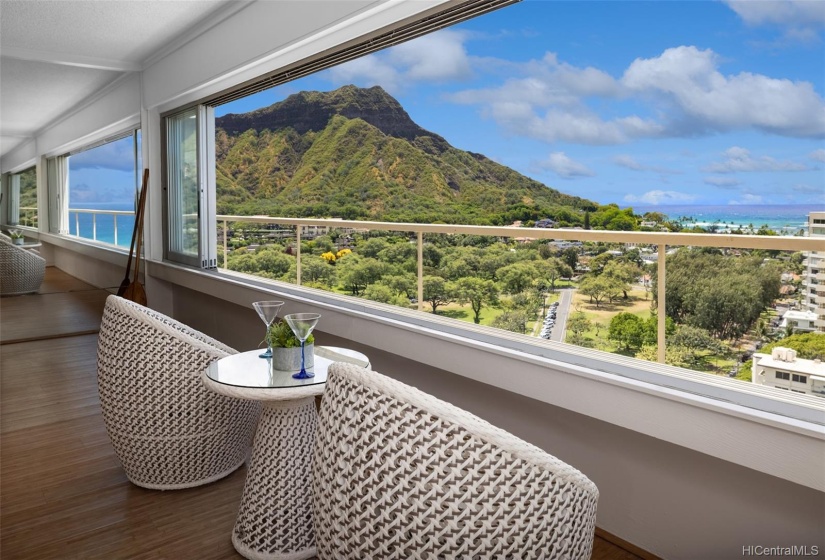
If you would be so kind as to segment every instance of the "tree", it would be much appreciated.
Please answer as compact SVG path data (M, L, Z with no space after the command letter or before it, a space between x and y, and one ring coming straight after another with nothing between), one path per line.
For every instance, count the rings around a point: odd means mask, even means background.
M482 309L486 306L496 305L498 302L498 290L494 282L474 277L466 277L458 280L455 284L455 295L458 301L463 304L469 303L473 311L474 315L473 319L476 324L480 324L480 314Z
M591 230L590 217L590 213L586 211L584 215L584 222L583 229L587 230Z
M382 282L398 293L402 293L409 299L417 297L417 281L414 275L405 273L385 276L382 278Z
M645 338L645 330L644 321L636 315L627 312L623 312L614 316L610 321L608 335L608 339L615 341L621 350L638 351L641 347Z
M357 253L365 257L374 258L378 257L379 253L388 247L388 242L382 238L371 238L358 244L357 249Z
M517 294L526 290L531 284L537 275L536 267L531 263L527 262L518 262L501 268L498 274L503 290L504 291L511 294Z
M779 267L764 263L762 258L757 256L734 257L702 249L693 250L685 248L667 257L666 314L678 323L699 327L722 339L737 339L752 328L766 306L778 295L780 271ZM653 271L653 289L654 301L658 301L657 274Z
M589 296L592 302L596 304L596 307L600 307L601 302L608 298L612 299L621 291L622 285L615 280L604 276L587 276L580 282L579 289L580 293Z
M435 314L438 306L451 303L454 299L454 295L452 287L444 278L437 276L425 276L423 279L423 299L431 305L433 314Z
M616 258L610 253L606 251L599 254L591 259L588 264L590 271L593 275L601 275L608 263L612 262Z
M302 282L311 282L320 284L326 287L330 287L335 283L336 273L336 268L330 265L321 257L307 257L302 259Z
M501 329L523 334L526 333L527 314L523 311L519 310L514 310L512 311L507 311L496 317L492 322L492 326Z
M689 368L694 364L693 360L694 356L685 347L667 344L665 351L665 363L675 366ZM658 361L658 345L645 345L635 354L635 358L653 362Z
M574 247L570 247L561 252L560 258L571 268L574 272L578 263L578 252Z
M622 285L621 289L624 299L628 299L628 292L631 286L642 274L642 270L636 265L630 262L613 260L607 263L604 268L602 274L607 277L615 280Z
M540 272L549 281L551 291L555 291L555 285L557 280L561 278L568 278L572 277L573 273L572 269L561 259L557 258L550 258L539 265Z
M584 337L584 333L592 328L592 322L587 318L583 312L579 312L569 318L567 322L567 329L572 334L568 337L567 342L580 346L593 346L590 340Z
M352 295L357 296L369 285L379 280L387 270L387 265L371 258L363 258L359 255L353 255L342 260L338 266L340 280L344 286Z
M825 360L825 335L820 333L812 332L792 335L767 345L760 350L765 353L770 353L775 347L784 347L796 350L799 358Z
M312 253L318 255L328 252L332 252L334 249L334 245L331 238L325 234L321 236L317 237L312 241Z
M392 304L402 303L399 300L399 294L390 287L382 283L374 283L366 287L363 292L363 297L370 300L383 303Z

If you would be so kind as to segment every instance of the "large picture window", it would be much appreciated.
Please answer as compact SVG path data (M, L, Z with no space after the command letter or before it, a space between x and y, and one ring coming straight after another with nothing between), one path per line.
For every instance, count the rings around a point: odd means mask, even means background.
M820 199L813 195L796 205L798 186L783 182L784 197L756 196L732 175L786 169L821 186L815 166L803 160L783 162L736 147L709 153L704 143L694 145L703 156L687 155L684 123L693 123L691 142L723 137L738 146L760 122L756 112L737 125L699 112L699 106L663 90L655 77L671 71L692 92L716 83L712 97L723 105L738 98L723 83L716 54L693 47L662 44L659 51L631 56L622 48L640 27L615 34L615 25L599 31L618 48L589 50L583 59L563 21L588 17L585 4L523 3L383 50L330 67L318 60L266 79L279 85L266 90L255 84L204 101L206 109L168 118L169 247L203 261L202 243L214 242L219 270L315 288L437 316L439 324L494 327L503 340L528 340L540 351L561 342L577 354L664 363L708 375L686 374L728 388L738 380L752 385L750 359L764 348L802 345L793 327L780 326L782 319L807 303L798 286L805 256L794 238L821 233L805 224ZM767 95L776 79L752 71L761 61L737 47L744 61L731 82L755 76L753 86ZM772 140L819 159L811 141L790 133L801 121L792 123ZM685 191L641 186L640 176L685 182ZM705 76L690 75L677 60L697 63ZM639 25L614 6L604 8L631 27ZM671 26L667 6L655 6L662 26ZM215 212L204 208L203 197L214 187ZM749 234L779 240L768 245L745 238ZM703 9L715 9L698 4L685 7L700 18ZM202 121L191 130L183 117ZM766 208L743 208L756 199ZM530 23L531 33L512 31ZM583 61L604 58L596 68ZM490 233L489 226L514 228ZM700 243L688 234L707 234Z
M84 147L68 154L51 158L47 162L47 173L50 197L50 231L109 245L129 247L135 222L136 203L140 187L139 176L142 165L140 152L141 136L139 130L134 130L89 147Z

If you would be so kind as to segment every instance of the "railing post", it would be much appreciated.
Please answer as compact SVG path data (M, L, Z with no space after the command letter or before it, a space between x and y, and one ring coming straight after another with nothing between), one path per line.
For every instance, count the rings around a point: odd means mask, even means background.
M657 327L658 362L665 363L666 359L666 317L665 294L665 268L666 248L666 244L658 244L657 274L658 278L657 293L657 298L658 302L657 309L657 318L658 322Z
M417 308L419 311L423 311L423 232L418 231L417 234Z
M296 276L296 281L297 285L301 286L301 246L302 228L301 224L296 227L297 233L297 241L296 264L297 271Z
M227 238L227 226L228 222L225 220L223 220L223 254L224 270L228 270L228 252L227 245L228 247Z
M117 218L117 214L113 214L114 239L114 245L118 246L118 239Z
M96 219L97 213L93 213L92 215L93 219L93 235L92 239L95 241L97 240L96 235Z
M76 219L76 236L79 237L80 237L79 232L79 212L77 212L75 213Z

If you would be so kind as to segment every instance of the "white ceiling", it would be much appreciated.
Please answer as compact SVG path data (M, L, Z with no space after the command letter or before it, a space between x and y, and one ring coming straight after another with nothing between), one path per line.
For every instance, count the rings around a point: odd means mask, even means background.
M127 73L138 71L172 47L197 34L197 30L246 3L233 0L1 0L0 5L0 156L14 149L88 99L93 93Z

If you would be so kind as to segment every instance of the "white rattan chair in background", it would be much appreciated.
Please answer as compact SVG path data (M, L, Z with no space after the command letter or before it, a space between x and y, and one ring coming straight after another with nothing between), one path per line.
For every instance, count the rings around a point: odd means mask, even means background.
M45 260L40 256L20 247L14 245L5 239L0 238L0 295L15 295L36 292L40 289L45 273Z
M139 486L161 490L185 488L207 484L228 475L242 465L248 456L260 412L260 403L222 396L206 389L200 379L200 373L213 361L237 352L233 349L158 312L116 296L108 296L100 329L98 348L98 385L104 420L115 450L130 481Z
M400 560L424 558L467 559L590 559L593 544L598 488L582 473L552 456L469 413L386 376L348 364L336 363L331 367L320 410L318 433L313 462L313 509L319 559L363 559Z

